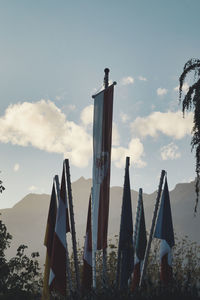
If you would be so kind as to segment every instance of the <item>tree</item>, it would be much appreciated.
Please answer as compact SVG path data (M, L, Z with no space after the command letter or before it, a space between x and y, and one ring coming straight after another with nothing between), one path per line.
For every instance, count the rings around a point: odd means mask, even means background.
M36 260L40 253L36 252L32 253L30 259L25 253L25 249L29 247L22 245L18 247L16 256L7 261L5 254L6 249L10 246L11 241L12 237L7 231L6 225L0 220L0 299L31 299L36 296L40 294L41 284L41 279L39 271L40 270L38 261Z
M193 118L194 124L192 130L191 150L196 149L195 157L196 155L196 172L197 178L195 187L196 191L196 195L195 212L197 211L198 202L199 198L200 173L200 59L190 59L185 65L182 73L179 79L179 101L182 102L182 107L183 117L186 110L187 111L193 109L194 111L194 120ZM188 76L190 72L193 72L194 74L193 80L194 82L189 88L186 94L183 96L183 87L185 80Z

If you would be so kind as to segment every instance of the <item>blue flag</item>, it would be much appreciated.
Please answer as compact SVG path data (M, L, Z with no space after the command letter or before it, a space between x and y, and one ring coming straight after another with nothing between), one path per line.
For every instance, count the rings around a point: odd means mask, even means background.
M133 242L133 225L132 216L131 193L130 187L129 170L129 158L127 158L126 165L124 185L123 194L123 199L121 217L120 233L119 242L119 247L120 257L119 255L120 263L120 271L119 269L120 275L120 288L122 289L127 287L128 285L128 281L130 277L133 270L134 259Z

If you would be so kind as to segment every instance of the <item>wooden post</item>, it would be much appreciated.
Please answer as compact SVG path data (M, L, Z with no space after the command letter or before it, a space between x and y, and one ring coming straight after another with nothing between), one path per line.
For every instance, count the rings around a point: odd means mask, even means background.
M66 236L66 269L67 277L66 281L67 279L69 286L69 293L71 297L72 294L72 281L70 268L70 264L68 248L67 239L67 233ZM55 175L54 180L55 187L58 204L60 201L60 190L59 179L58 175Z
M165 171L163 170L162 169L160 179L157 196L155 206L154 212L152 220L151 231L150 229L149 239L146 250L144 260L143 266L142 270L141 275L139 286L141 288L143 280L145 275L148 259L149 254L152 240L153 239L153 235L155 227L155 224L157 216L159 205L162 189L163 182L165 174Z
M68 192L69 208L71 225L72 243L73 247L74 259L75 272L76 278L76 282L78 294L80 291L80 280L79 269L77 251L76 235L75 228L74 214L73 207L72 193L71 184L70 173L69 160L65 158L66 173Z

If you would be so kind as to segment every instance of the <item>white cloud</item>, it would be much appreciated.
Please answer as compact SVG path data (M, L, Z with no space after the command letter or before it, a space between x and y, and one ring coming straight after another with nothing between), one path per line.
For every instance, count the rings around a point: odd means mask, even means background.
M186 82L185 82L182 87L183 94L184 92L186 94L188 92L189 88L189 84ZM174 88L175 91L179 91L179 86L178 86Z
M122 112L120 114L121 121L124 123L126 123L130 118L128 115Z
M168 136L172 137L176 139L180 139L187 135L191 134L191 132L193 125L193 114L192 112L185 114L184 119L181 111L173 112L168 111L164 113L160 112L154 112L146 117L137 117L134 122L131 123L132 132L136 135L143 137L149 136L153 137L157 137L158 133L161 133Z
M13 168L14 171L17 172L19 170L20 166L18 163L16 163Z
M178 146L173 143L171 143L167 145L162 147L160 150L160 152L162 160L174 160L180 157L181 155L181 154L178 150Z
M143 77L144 76L140 76L137 78L141 81L147 81L147 78Z
M121 84L123 85L127 85L135 83L134 82L134 78L130 76L126 77L125 77L121 79Z
M90 105L86 107L82 110L81 115L80 117L83 124L87 126L87 125L91 125L93 122L93 115L94 105Z
M125 165L125 160L126 156L129 156L131 159L131 161L136 167L141 168L145 166L146 164L147 163L143 161L142 158L144 155L144 149L143 145L139 139L137 138L131 140L128 146L128 148L120 147L113 147L112 150L112 159L116 167L121 168L123 168Z
M38 189L36 186L33 185L29 187L28 190L32 192Z
M167 89L163 88L158 88L157 90L157 94L158 96L162 96L166 94L167 94Z
M31 145L36 148L50 152L61 153L70 159L72 164L76 166L83 167L87 166L92 150L92 139L85 129L73 122L67 120L65 115L61 111L54 103L49 100L42 100L32 103L26 102L10 105L6 110L4 115L0 119L0 142L6 143L10 143L23 146Z
M115 122L113 122L112 133L112 145L114 146L118 146L120 142L120 138L117 126Z

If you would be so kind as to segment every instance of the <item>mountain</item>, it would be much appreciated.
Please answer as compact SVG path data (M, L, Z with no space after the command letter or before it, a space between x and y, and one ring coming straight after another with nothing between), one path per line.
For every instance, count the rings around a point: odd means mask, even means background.
M29 194L11 208L0 210L2 221L6 224L8 231L13 237L11 245L7 252L7 256L10 257L15 256L17 247L21 244L24 244L28 246L28 253L35 251L40 251L40 262L42 266L44 264L45 250L43 243L46 226L50 195L42 194ZM195 190L195 182L177 184L176 186L170 193L173 220L175 233L179 236L183 236L187 235L191 241L195 241L200 244L200 239L199 232L195 229L200 228L200 215L194 216ZM89 196L91 188L92 179L86 179L82 177L72 184L72 189L74 209L75 221L77 237L80 248L83 246L83 238L85 234L87 214ZM122 197L123 190L122 187L111 187L110 194L109 230L109 237L112 238L119 233L121 209ZM151 223L157 192L150 194L143 194L147 230L150 230ZM136 205L137 207L138 192L131 190L132 201L133 219L135 219ZM70 234L68 234L68 240L71 248Z

